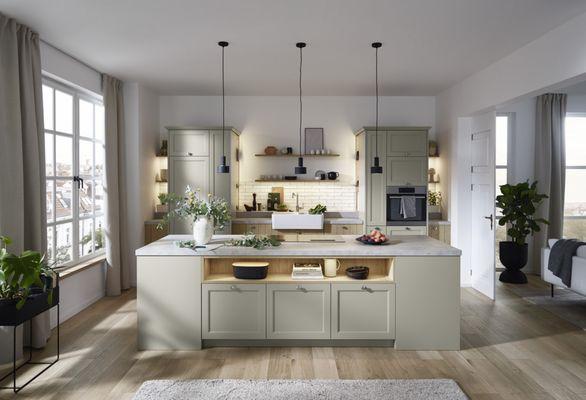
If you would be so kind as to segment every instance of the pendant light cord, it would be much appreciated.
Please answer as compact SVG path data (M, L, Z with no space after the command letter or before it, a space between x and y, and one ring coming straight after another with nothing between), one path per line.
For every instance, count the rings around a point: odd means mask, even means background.
M223 152L222 153L224 157L225 155L225 88L224 67L224 51L225 47L222 46L222 148Z
M300 52L299 75L299 97L300 111L299 116L300 114L299 125L299 154L302 155L303 153L301 145L302 143L302 116L303 112L302 101L302 65L303 61L302 52L302 47L300 47Z
M378 48L379 47L375 48L375 84L376 90L375 88L376 94L376 118L375 137L376 155L378 158L378 137L379 115L379 105L378 82Z

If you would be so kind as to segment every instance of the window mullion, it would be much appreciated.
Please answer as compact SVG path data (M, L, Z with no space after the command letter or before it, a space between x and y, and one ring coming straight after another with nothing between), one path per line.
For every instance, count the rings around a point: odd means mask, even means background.
M79 182L77 182L77 188L75 184L73 185L72 224L72 250L73 260L79 260L79 246L78 248L79 238ZM73 126L73 176L79 176L79 96L74 93L73 100L73 119L74 117Z

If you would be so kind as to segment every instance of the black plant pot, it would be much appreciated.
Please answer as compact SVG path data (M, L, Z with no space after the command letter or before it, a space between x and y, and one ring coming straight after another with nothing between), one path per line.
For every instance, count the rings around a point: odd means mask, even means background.
M59 286L57 286L53 289L52 298L52 302L48 301L49 292L45 291L46 292L36 290L32 291L28 297L23 307L19 311L16 307L17 300L12 300L0 299L0 326L13 326L18 325L47 310L59 303Z
M528 258L528 244L520 245L511 241L501 241L499 244L499 258L501 262L507 269L500 274L499 279L502 282L518 284L522 284L527 283L527 276L520 270L526 265Z

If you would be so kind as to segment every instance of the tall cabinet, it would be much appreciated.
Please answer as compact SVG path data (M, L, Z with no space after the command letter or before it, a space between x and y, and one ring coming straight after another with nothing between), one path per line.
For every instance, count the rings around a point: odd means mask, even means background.
M226 199L231 205L232 210L235 211L238 200L239 154L239 132L231 127L226 127L223 133L221 128L177 127L167 127L169 134L168 150L169 154L169 192L179 194L184 193L186 186L199 190L204 197L209 193ZM192 221L174 219L170 224L170 233L192 233ZM220 174L216 172L216 166L220 164L223 153L223 143L225 147L225 152L230 168L230 174ZM217 233L230 233L230 226L227 226L224 230Z
M391 233L386 227L386 186L427 186L427 179L428 159L427 155L429 127L379 127L377 140L375 127L365 127L356 133L356 173L359 190L358 206L365 221L365 228L367 232L377 227L384 231ZM370 174L370 167L377 154L384 169L382 174ZM418 227L417 234L426 234L419 230L425 227ZM394 230L392 234L399 234ZM404 229L406 233L411 231Z

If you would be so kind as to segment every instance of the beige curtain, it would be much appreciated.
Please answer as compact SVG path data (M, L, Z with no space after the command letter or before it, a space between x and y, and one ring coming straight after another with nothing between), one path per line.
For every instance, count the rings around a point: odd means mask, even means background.
M126 189L124 161L125 148L124 131L124 111L122 81L104 74L102 78L103 99L105 108L105 123L106 131L105 144L106 156L104 189L107 197L106 208L106 254L107 270L106 293L109 297L119 295L121 291L130 287L130 265L128 257L129 251L128 242Z
M551 224L542 226L542 230L534 235L533 259L541 263L541 249L546 246L548 238L561 238L563 233L563 222L565 187L565 143L564 134L567 98L567 94L545 94L538 97L536 105L535 146L535 176L538 183L538 191L550 197L545 199L537 211L537 215L548 220Z
M14 243L10 250L16 252L28 249L45 252L47 247L45 224L46 218L44 140L41 69L39 39L38 35L27 27L18 23L14 20L0 14L0 185L0 232L12 238ZM50 334L48 311L33 321L34 333L32 344L36 347L44 346Z

